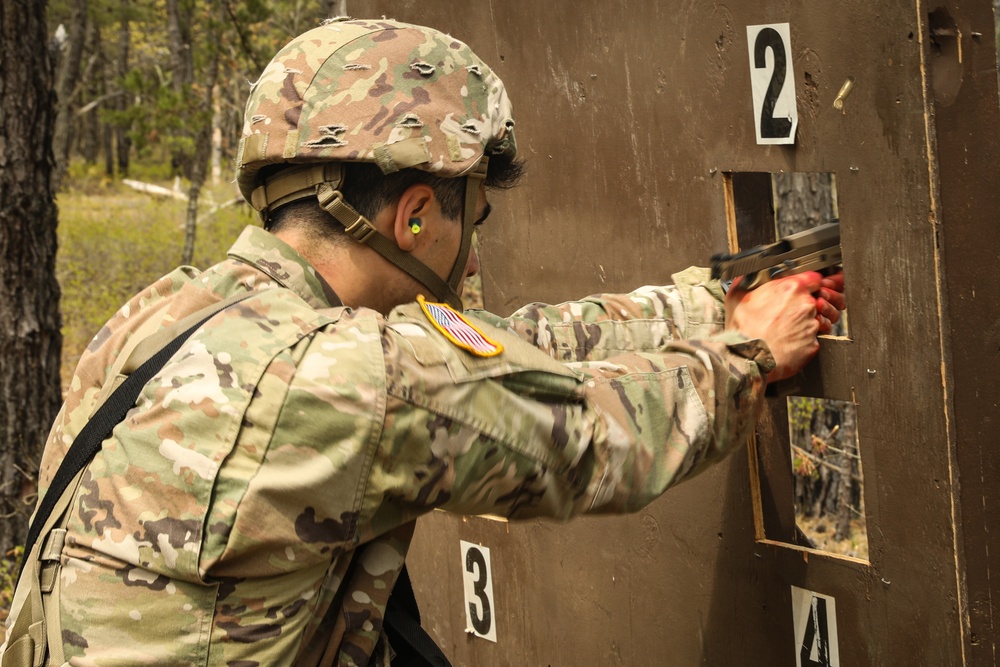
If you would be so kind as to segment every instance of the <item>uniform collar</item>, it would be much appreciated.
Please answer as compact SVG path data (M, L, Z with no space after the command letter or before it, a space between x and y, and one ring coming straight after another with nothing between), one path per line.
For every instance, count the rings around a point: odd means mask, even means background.
M309 262L290 246L272 234L258 227L248 226L229 250L228 254L231 258L244 262L265 273L282 286L294 292L314 308L325 308L341 305L340 300L330 286Z

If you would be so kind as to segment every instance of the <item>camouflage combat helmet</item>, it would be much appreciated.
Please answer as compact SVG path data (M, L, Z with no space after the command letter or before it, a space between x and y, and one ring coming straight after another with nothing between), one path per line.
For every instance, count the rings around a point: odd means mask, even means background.
M278 206L307 197L317 197L321 206L344 226L352 238L365 243L430 289L440 299L460 308L457 292L464 275L470 247L479 184L485 176L488 156L515 153L512 112L502 81L465 44L437 30L398 22L336 19L303 34L284 47L269 64L250 92L237 162L237 181L243 195L264 218ZM443 177L466 177L462 246L447 283L380 233L342 198L343 162L373 162L386 174L409 168L422 169ZM282 163L298 166L282 169L262 183L261 168Z

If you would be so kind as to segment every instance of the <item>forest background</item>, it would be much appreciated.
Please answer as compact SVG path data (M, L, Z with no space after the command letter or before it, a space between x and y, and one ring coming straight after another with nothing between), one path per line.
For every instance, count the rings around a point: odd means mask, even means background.
M0 387L0 493L0 619L5 615L29 514L36 499L34 486L42 443L80 355L100 326L132 295L180 263L204 268L218 261L245 225L258 223L256 216L242 201L233 181L232 165L241 131L243 108L250 85L278 49L291 38L329 17L348 14L347 0L48 0L4 0L0 21L0 93L6 71L13 84L11 40L32 40L17 31L17 11L38 19L45 39L28 45L49 70L36 72L43 105L51 106L51 132L42 135L43 151L51 150L49 191L55 195L58 213L51 211L55 278L47 302L53 313L38 320L59 323L45 347L56 357L58 384L49 373L50 398L36 398L30 389L13 381ZM836 183L829 174L809 181L776 183L779 215L814 225L835 198ZM805 446L816 431L808 422L826 421L826 434L843 419L812 404L795 406L797 441ZM807 481L835 469L848 470L847 479L861 475L846 458L824 464L804 450L796 464ZM16 242L13 217L4 217L5 198L0 188L0 250ZM467 306L481 306L482 291L476 281L467 288ZM26 395L43 407L19 413ZM0 359L11 365L15 349L0 350ZM14 300L0 301L0 322ZM786 234L796 227L778 220L779 230ZM0 377L18 376L10 369L0 369ZM9 167L0 160L0 183ZM864 511L858 503L851 503L851 512ZM0 336L3 345L17 336Z
M10 323L25 301L56 311L28 317L29 326L0 327L0 375L7 379L0 383L0 621L6 615L29 515L36 501L35 482L42 445L83 350L104 322L133 294L182 263L204 268L224 258L227 249L246 225L259 224L256 214L243 203L234 182L233 166L248 89L276 51L290 39L330 17L347 14L345 0L49 0L4 0L0 15L0 92L20 96L0 109L0 135L13 156L0 162L0 316ZM15 139L25 139L10 120L26 113L36 117L27 153L36 157L30 169L18 163ZM54 194L58 212L34 205L24 207L18 198L25 181L39 181L39 195ZM45 338L39 347L56 361L25 364L19 340ZM53 271L58 282L44 294L27 295L42 283L33 270ZM25 69L32 70L21 86L17 78ZM45 243L46 226L54 235L51 244ZM55 266L44 256L50 244ZM48 131L39 119L50 119Z

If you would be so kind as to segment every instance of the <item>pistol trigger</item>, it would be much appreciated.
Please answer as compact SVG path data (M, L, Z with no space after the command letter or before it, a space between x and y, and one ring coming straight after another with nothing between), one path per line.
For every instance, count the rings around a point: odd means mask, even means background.
M766 272L762 270L754 273L746 275L740 285L741 288L749 291L755 289L766 282L770 279Z
M797 267L794 261L786 259L779 264L770 269L770 275L771 279L779 278L794 274Z

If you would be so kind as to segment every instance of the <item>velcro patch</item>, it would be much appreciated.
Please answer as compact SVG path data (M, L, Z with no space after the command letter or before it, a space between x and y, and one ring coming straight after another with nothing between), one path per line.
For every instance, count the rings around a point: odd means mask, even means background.
M457 346L479 357L492 357L501 354L504 348L501 344L489 339L479 329L460 313L451 308L447 304L427 302L422 295L417 297L422 309L434 327L440 331L449 340Z

